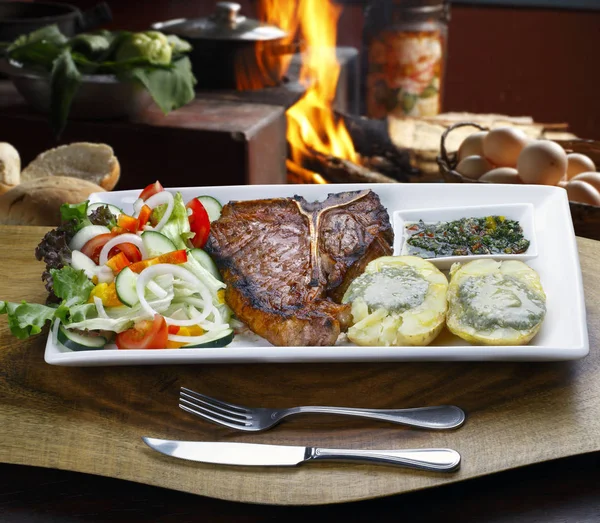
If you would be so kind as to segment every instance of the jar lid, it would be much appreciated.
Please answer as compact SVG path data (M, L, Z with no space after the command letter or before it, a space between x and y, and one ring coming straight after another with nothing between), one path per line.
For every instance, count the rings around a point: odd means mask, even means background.
M172 33L184 38L211 40L247 41L269 41L284 38L288 34L277 26L266 24L257 20L251 19L239 14L241 5L233 2L218 2L214 11L208 18L190 19L179 19L153 24L153 29Z

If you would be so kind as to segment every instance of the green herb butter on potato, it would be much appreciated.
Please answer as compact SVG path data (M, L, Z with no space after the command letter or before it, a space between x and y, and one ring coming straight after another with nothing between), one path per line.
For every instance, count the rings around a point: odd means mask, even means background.
M343 303L351 303L353 324L349 329L347 334L349 339L358 345L367 346L424 346L432 342L442 330L447 307L446 294L448 283L445 275L430 262L415 256L390 256L376 259L368 264L364 273L352 282L343 298Z

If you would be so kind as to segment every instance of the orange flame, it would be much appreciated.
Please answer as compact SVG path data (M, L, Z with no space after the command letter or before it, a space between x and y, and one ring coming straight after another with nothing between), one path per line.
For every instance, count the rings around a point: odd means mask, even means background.
M259 7L259 15L261 19L271 24L277 25L289 33L288 40L283 44L291 44L298 35L307 47L303 56L300 80L307 89L305 95L286 112L288 125L287 136L293 162L301 166L304 156L311 156L311 150L349 160L358 163L358 157L349 134L342 120L337 121L332 110L340 69L336 54L337 22L342 9L331 4L329 0L261 0ZM285 70L289 65L289 60L284 64Z
M308 88L302 99L287 111L288 130L287 137L292 153L292 160L300 165L304 155L310 155L310 149L326 154L357 162L358 157L343 121L336 122L332 108L336 92L340 69L336 54L337 22L341 11L340 7L333 6L328 0L302 0L297 8L300 21L300 30L307 47L302 66L300 79Z

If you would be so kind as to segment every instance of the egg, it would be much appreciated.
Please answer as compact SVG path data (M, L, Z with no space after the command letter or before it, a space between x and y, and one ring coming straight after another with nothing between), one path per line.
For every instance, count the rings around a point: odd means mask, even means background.
M450 282L447 293L448 305L446 324L452 333L469 342L488 345L519 345L528 343L540 330L546 314L546 297L537 272L523 262L515 260L497 261L488 258L476 260L465 264L453 264L450 271Z
M596 206L600 206L600 192L593 186L585 181L577 180L571 180L566 184L566 189L569 201L588 204Z
M487 159L480 156L468 156L459 162L456 167L456 171L468 178L475 180L479 179L484 174L494 168L494 167Z
M342 299L342 303L351 303L352 324L347 333L348 338L357 345L366 346L424 346L432 342L443 329L447 307L446 293L448 285L447 277L430 262L415 256L388 256L373 260L365 267L365 272L351 283Z
M457 157L459 161L469 156L483 156L483 138L487 135L487 131L480 131L472 134L465 138L461 144L458 150Z
M593 161L588 157L582 154L576 153L571 153L567 155L567 171L566 175L567 180L570 180L579 174L587 172L592 172L596 171L596 167Z
M516 184L521 184L522 182L518 175L518 171L516 169L509 167L500 167L491 170L480 177L478 181L493 183Z
M577 175L570 181L583 181L591 185L600 191L600 173L596 172L586 172Z
M499 127L488 132L487 136L483 139L483 155L492 163L498 166L505 167L515 167L520 153L527 144L528 139L524 132L520 129L511 127Z
M517 169L520 177L525 184L536 184L557 185L566 173L567 163L567 157L566 153L562 147L556 143L549 140L536 140L525 147L519 156L517 163Z

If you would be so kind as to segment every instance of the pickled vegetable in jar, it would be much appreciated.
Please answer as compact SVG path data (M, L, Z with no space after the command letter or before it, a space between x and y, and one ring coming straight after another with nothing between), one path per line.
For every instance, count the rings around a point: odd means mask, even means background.
M366 112L370 118L383 118L388 115L401 116L433 116L441 111L443 77L446 56L447 24L449 17L448 5L437 0L374 0L367 9L365 22L364 43L366 55Z

